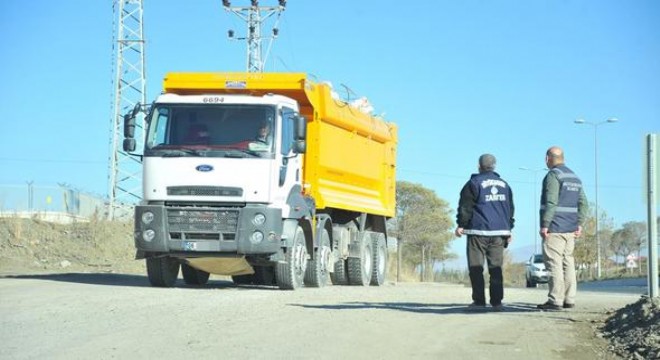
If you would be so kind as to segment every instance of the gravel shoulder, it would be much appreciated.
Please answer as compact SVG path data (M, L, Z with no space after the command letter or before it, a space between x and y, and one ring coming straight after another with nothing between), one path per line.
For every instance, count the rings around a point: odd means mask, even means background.
M365 358L398 359L402 358L545 359L660 359L660 304L635 295L578 291L578 307L572 311L540 312L534 306L546 299L546 289L506 288L505 312L466 312L470 297L470 289L460 285L431 283L390 283L382 287L338 287L281 291L266 287L236 287L224 277L212 276L209 285L197 288L182 285L171 289L151 288L146 278L144 262L133 260L132 224L127 223L96 221L66 225L53 224L31 219L5 218L0 220L0 353L1 359L72 358L217 358Z
M634 302L638 297L630 295L585 293L579 294L580 307L572 311L540 312L533 307L545 297L544 289L506 289L506 298L510 299L504 312L467 312L469 288L457 285L432 283L388 285L381 287L331 287L293 291L282 291L265 287L238 288L229 282L215 279L206 287L194 288L183 286L167 289L149 287L145 276L124 274L64 274L12 276L0 278L0 293L4 294L0 307L0 342L7 344L0 349L0 358L22 359L131 358L227 358L322 359L339 358L422 359L451 358L490 359L496 358L521 359L618 359L607 347L607 341L595 335L594 329L602 324L607 313Z

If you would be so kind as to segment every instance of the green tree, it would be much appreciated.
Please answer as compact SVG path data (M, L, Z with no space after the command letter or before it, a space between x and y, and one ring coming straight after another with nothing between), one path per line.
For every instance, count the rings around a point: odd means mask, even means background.
M402 263L415 269L419 269L422 281L429 278L428 275L433 273L433 263L449 259L453 255L449 251L449 244L453 237L450 231L452 226L451 211L447 202L436 195L434 191L417 184L404 181L398 181L396 187L396 194L397 206L394 232L401 245Z

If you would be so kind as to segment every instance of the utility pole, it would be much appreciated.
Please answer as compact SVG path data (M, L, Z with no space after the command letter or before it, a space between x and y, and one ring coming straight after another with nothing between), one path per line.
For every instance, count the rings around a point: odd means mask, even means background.
M532 227L533 231L534 245L534 255L539 254L538 247L539 232L540 226L540 221L538 218L539 215L538 206L541 200L537 198L537 173L541 171L547 171L548 169L544 168L534 169L526 167L519 167L519 170L528 171L532 173L533 177L533 189L534 193L533 198L533 216L534 226Z
M598 126L609 123L613 123L619 120L615 118L611 118L600 122L592 122L581 119L574 120L574 123L579 124L583 124L592 126L594 130L594 158L595 180L595 235L597 250L597 279L600 280L602 275L602 262L600 234L598 208L598 131Z
M243 40L247 40L247 72L264 72L264 65L273 42L277 37L279 33L278 25L281 14L286 9L286 0L278 0L279 6L260 6L258 0L251 0L251 6L232 6L230 0L223 0L222 3L225 10L233 13L246 23L247 27L247 35L240 37L235 37L235 33L233 29L228 30L228 36L230 39ZM268 19L275 15L276 17L272 30L272 35L262 35L262 27ZM262 55L262 40L270 40L265 58Z
M132 204L141 199L141 163L136 157L124 152L120 144L123 137L123 114L134 108L137 103L145 104L146 100L145 62L143 28L143 0L114 0L113 6L115 25L113 43L114 70L113 89L113 109L111 121L111 143L109 167L109 195L108 218L112 219L116 216L122 214L118 210ZM137 149L142 149L144 144L144 116L140 113L138 117L135 136Z

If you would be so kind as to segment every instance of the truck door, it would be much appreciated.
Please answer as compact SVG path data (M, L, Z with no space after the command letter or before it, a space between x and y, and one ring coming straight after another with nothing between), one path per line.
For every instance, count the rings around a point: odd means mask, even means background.
M281 136L280 143L281 144L279 157L281 160L279 167L279 177L277 191L277 198L285 202L294 185L300 185L302 180L302 155L293 153L294 135L294 121L296 113L293 109L286 107L282 107L281 114L282 118L280 136Z

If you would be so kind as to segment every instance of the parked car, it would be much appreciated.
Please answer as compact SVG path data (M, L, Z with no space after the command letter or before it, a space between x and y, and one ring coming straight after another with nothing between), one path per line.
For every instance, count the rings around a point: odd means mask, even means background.
M530 288L535 287L540 283L547 283L549 279L549 275L544 263L542 254L535 254L530 257L526 264L526 287Z

